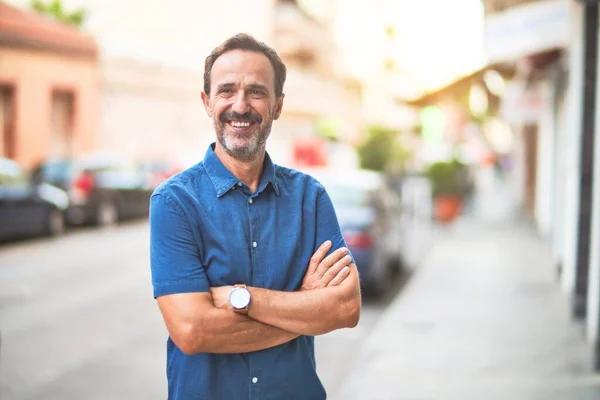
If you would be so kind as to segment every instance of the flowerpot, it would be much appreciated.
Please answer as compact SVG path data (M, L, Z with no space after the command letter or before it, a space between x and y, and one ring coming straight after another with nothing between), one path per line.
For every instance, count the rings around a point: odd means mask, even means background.
M459 216L461 212L462 208L463 201L459 196L445 195L439 195L434 200L434 215L436 220L443 223L447 223L451 222Z

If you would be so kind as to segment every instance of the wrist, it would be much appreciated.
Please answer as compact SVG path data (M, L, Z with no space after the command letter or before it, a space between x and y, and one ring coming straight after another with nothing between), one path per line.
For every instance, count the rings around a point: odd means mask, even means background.
M247 286L248 291L249 290L252 300L250 305L248 309L248 316L254 319L253 316L256 316L259 309L259 306L263 301L265 290L260 288Z

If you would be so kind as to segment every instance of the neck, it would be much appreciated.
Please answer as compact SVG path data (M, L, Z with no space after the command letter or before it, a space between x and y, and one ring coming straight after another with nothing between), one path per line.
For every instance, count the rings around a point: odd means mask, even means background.
M226 168L235 176L247 186L248 186L253 194L257 189L262 175L265 156L265 150L263 149L255 159L251 161L241 161L231 156L217 143L214 150L216 155Z

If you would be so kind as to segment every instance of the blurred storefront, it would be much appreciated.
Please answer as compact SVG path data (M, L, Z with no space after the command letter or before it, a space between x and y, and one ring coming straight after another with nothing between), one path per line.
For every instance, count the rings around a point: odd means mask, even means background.
M514 77L507 82L502 98L501 115L512 127L518 137L517 146L516 191L523 204L527 216L535 221L542 235L550 237L553 233L551 200L555 188L548 184L549 178L548 172L554 170L553 145L557 131L556 127L562 124L557 118L565 104L565 80L568 67L566 60L570 39L570 6L568 0L552 0L548 1L486 1L485 48L489 63L511 65L515 70Z
M600 16L600 8L597 0L583 2L585 23L584 31L585 41L585 50L589 56L586 65L586 72L585 89L587 93L583 128L588 140L583 146L588 146L588 160L590 167L587 183L591 186L589 193L589 203L590 212L587 216L587 220L590 225L588 286L586 302L587 318L586 322L588 339L594 344L595 352L595 370L600 371L600 245L600 185L600 126L600 115L598 115L598 99L600 98L598 80L600 73L600 64L598 56L598 47L600 43L598 23Z
M565 253L573 253L574 235L575 224L568 226L576 217L570 214L574 208L565 206L576 201L567 192L573 181L566 170L578 159L573 151L575 135L566 133L576 131L578 127L568 125L566 111L576 105L576 74L578 57L576 44L579 40L571 31L571 27L575 27L573 7L569 0L510 1L486 1L485 47L489 62L511 64L515 69L515 76L507 82L502 98L501 115L510 124L517 136L516 163L514 171L515 185L514 189L523 205L524 215L534 223L540 233L550 244L557 263L567 270L574 261L566 260ZM573 279L564 274L564 287L573 286Z
M485 0L485 46L488 62L486 67L449 85L409 103L430 113L434 108L442 117L439 129L445 137L429 141L454 145L468 138L470 131L476 132L475 137L484 138L483 149L490 149L498 156L498 147L486 132L491 124L504 127L513 139L508 149L512 162L506 179L520 207L520 216L533 224L546 241L554 259L563 289L572 296L572 315L585 320L588 338L596 347L596 369L600 370L600 245L600 142L598 138L600 122L597 104L597 78L600 67L598 60L599 32L598 27L599 9L597 0L540 0L536 1L502 0ZM486 107L485 118L478 118L475 97ZM482 89L478 96L474 96L474 88ZM496 76L490 80L490 72ZM446 157L453 155L448 150Z
M596 127L600 122L597 113L598 39L598 2L594 0L499 1L488 0L485 5L488 12L486 23L486 42L492 62L513 62L517 69L516 78L509 82L504 98L504 117L514 126L520 129L522 196L526 211L533 219L541 235L546 238L554 258L564 290L572 296L572 312L575 317L585 319L588 339L595 345L596 370L600 369L600 348L598 344L600 328L600 249L600 146Z
M99 75L97 44L90 38L71 27L57 23L33 13L27 12L0 2L0 156L13 159L28 167L48 157L66 157L92 149L95 144Z

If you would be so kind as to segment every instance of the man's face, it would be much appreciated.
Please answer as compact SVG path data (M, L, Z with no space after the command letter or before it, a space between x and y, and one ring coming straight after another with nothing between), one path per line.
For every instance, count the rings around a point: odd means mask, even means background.
M275 81L274 70L268 58L260 53L241 50L232 50L220 56L213 65L211 76L211 84L210 95L202 93L203 101L208 114L213 120L217 137L217 146L221 147L231 156L241 161L252 161L264 151L267 139L270 133L273 120L278 119L283 105L283 95L277 98L275 94Z

